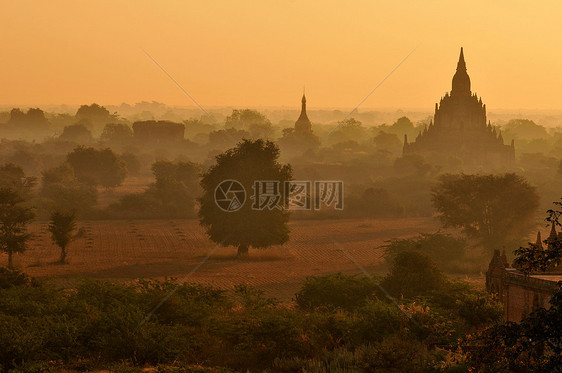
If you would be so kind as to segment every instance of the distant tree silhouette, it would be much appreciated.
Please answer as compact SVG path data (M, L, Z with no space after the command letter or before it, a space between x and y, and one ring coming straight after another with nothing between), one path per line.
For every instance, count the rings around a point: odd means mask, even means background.
M209 145L214 148L219 149L224 149L228 147L235 146L237 142L241 141L242 139L250 137L249 131L243 130L239 130L232 128L227 129L214 131L210 132L208 136L209 140Z
M19 109L15 108L11 110L10 115L9 123L13 129L14 132L19 136L31 137L35 139L39 136L46 136L50 131L50 123L41 109L37 108L31 108L25 113Z
M11 163L7 163L0 166L0 188L7 188L12 190L19 194L22 198L26 199L30 196L32 188L36 185L37 181L36 177L26 177L24 171L21 166Z
M72 152L67 155L67 161L72 168L77 179L83 182L95 185L101 185L105 187L114 187L120 185L126 177L126 167L124 161L109 148L99 150L89 147L80 146L75 148Z
M395 159L394 164L394 170L401 174L408 174L425 175L431 171L432 167L426 160L424 156L419 154L406 154L401 157Z
M92 210L97 201L97 190L94 186L80 182L75 176L72 168L68 163L64 163L59 166L44 171L42 177L42 184L40 192L46 211L51 211L54 209L59 209L65 211L76 211L77 214L85 214Z
M529 139L548 138L549 136L547 131L545 127L536 124L534 121L526 119L512 119L506 124L502 127L503 131L503 137L508 141L514 138L517 139Z
M111 205L108 210L120 217L135 218L185 218L194 216L195 204L194 196L200 192L199 179L199 165L188 162L157 161L151 167L156 180L142 193L129 194L122 197L119 202Z
M66 261L67 253L66 248L71 241L73 232L76 227L75 211L64 212L60 211L54 211L51 215L48 229L51 234L52 241L61 249L60 263L65 263Z
M133 153L124 153L120 155L120 157L125 163L127 170L127 174L135 176L140 174L142 167L141 160L140 162L139 157Z
M500 175L456 175L448 174L441 176L439 184L432 189L432 199L433 205L439 214L439 218L446 227L455 227L460 228L470 237L479 238L487 248L505 243L514 238L518 238L526 234L539 203L539 197L535 189L522 177L512 173Z
M266 139L270 137L272 133L271 123L267 117L257 111L248 109L242 110L233 110L230 116L227 117L225 121L225 129L232 128L240 130L247 130L252 138L261 138Z
M404 116L396 120L396 121L390 128L392 133L397 135L402 136L405 134L412 134L415 130L415 129L414 125L408 117Z
M287 225L289 217L288 211L280 208L274 208L252 209L252 204L256 202L251 200L251 196L255 181L262 180L272 180L279 181L282 202L283 183L292 178L292 170L290 165L283 165L278 162L279 150L273 142L244 140L235 147L216 157L216 162L203 176L201 183L203 190L203 195L200 199L199 215L201 224L205 227L208 235L213 241L223 246L232 245L238 247L238 256L247 256L249 247L264 248L276 244L281 244L287 241L289 237L289 229ZM236 180L243 186L246 192L246 202L236 211L222 211L215 202L215 190L224 180Z
M92 133L84 124L78 123L68 126L64 127L62 134L58 137L61 139L71 141L83 144L92 142Z
M380 131L374 138L373 140L377 148L377 149L384 150L392 152L401 152L402 148L402 143L396 134L393 134L382 131Z
M18 108L13 108L10 113L10 123L26 126L27 125L43 126L49 124L44 112L38 108L31 108L25 113Z
M180 161L174 162L163 160L154 163L151 167L151 169L156 179L156 183L164 182L167 179L173 179L183 183L191 193L196 194L200 189L199 180L200 166L194 163Z
M35 175L39 175L43 168L45 159L44 155L34 147L18 149L13 152L10 156L6 158L6 162L15 164L19 166L28 173Z
M107 123L104 128L100 138L102 141L106 141L110 143L121 145L129 144L133 138L133 131L128 125L119 123Z
M89 105L84 105L80 106L75 115L78 120L83 120L88 121L97 128L102 128L100 127L106 124L115 121L117 118L116 114L111 114L106 108L95 103Z
M334 143L352 140L358 141L362 141L367 136L367 132L362 123L354 118L348 118L338 124L338 126L332 131L328 137L329 141L333 144Z
M33 219L35 215L31 208L22 206L23 198L14 190L7 188L0 188L0 251L8 253L8 267L13 269L13 253L21 253L25 251L27 241L32 237L27 231L27 226Z

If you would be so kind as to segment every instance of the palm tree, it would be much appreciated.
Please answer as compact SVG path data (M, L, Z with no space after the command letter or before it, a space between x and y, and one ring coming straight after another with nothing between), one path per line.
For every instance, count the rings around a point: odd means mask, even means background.
M67 254L66 249L72 238L72 233L76 227L75 211L64 212L60 211L54 211L51 215L51 219L48 228L51 234L52 241L61 249L60 263L65 263Z

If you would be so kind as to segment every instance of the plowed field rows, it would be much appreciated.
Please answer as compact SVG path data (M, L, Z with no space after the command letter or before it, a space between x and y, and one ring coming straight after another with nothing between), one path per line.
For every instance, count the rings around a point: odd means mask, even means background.
M264 250L250 249L250 258L246 260L236 260L236 249L231 247L217 249L210 258L188 277L188 281L215 285L221 288L231 288L236 284L247 284L263 289L269 294L282 298L290 298L306 276L340 271L347 272L359 271L358 267L342 250L346 251L361 267L372 268L381 262L381 250L376 248L389 238L413 236L421 232L435 231L438 227L435 220L426 218L406 219L356 220L307 220L290 222L291 238L287 244ZM85 234L71 243L68 256L70 264L56 265L60 250L51 243L46 222L36 222L29 228L36 235L26 254L15 256L14 264L26 272L36 277L51 276L64 281L71 281L83 277L125 281L143 277L157 278L172 277L182 279L216 247L206 236L196 220L164 220L152 221L140 220L122 221L80 221L77 227L84 227ZM7 260L6 254L1 254L0 259L4 264Z

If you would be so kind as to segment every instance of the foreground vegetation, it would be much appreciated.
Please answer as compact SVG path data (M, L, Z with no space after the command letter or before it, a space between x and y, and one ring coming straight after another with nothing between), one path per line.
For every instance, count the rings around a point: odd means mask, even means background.
M277 300L265 297L260 291L241 285L229 292L171 280L162 281L145 280L124 284L85 280L73 289L58 289L46 283L41 284L16 271L3 269L0 275L0 362L2 371L15 372L109 369L113 371L134 371L146 366L157 367L162 371L197 371L247 371L312 372L335 371L442 372L467 371L463 354L457 352L459 338L501 320L502 308L485 293L472 289L467 283L449 281L426 256L418 253L406 252L397 255L393 269L385 278L336 274L310 278L304 283L291 304L280 304Z

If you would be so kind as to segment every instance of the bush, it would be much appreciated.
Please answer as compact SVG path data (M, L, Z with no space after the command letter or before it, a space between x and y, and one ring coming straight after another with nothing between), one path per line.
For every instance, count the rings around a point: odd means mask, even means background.
M478 326L486 325L499 322L503 319L504 312L503 305L491 299L489 295L484 293L479 294L468 294L457 301L458 315L466 321L468 325L477 327Z
M427 255L414 251L404 251L397 254L394 259L390 273L383 280L382 285L391 295L399 297L402 296L407 297L411 297L424 294L432 290L441 288L445 282L445 277L435 264Z
M461 284L453 283L428 293L424 298L437 307L410 302L401 305L376 299L377 287L369 278L362 276L346 276L339 274L308 278L297 296L302 303L296 308L281 304L274 299L265 297L262 291L242 285L227 293L207 286L179 283L175 280L141 280L129 283L114 283L86 280L73 289L65 290L46 286L14 286L0 290L0 371L96 371L101 369L124 372L136 372L148 364L163 372L204 371L226 371L231 368L240 371L430 371L445 361L445 354L431 346L454 344L458 337L451 332L452 322L441 314L450 315L454 323L463 317L473 324L484 322L492 316L488 302L480 302L480 294ZM450 361L446 368L455 366Z
M308 277L305 281L300 290L295 296L296 303L301 309L310 310L320 307L328 307L345 309L349 310L354 309L365 303L367 299L376 297L377 286L369 277L355 275L347 276L340 273L322 276L312 277Z
M416 251L427 255L444 269L449 268L457 261L465 257L465 252L467 243L464 239L451 236L450 234L446 234L439 232L425 234L421 234L417 237L413 238L388 240L385 245L381 246L384 251L385 260L390 264L399 253L407 251Z
M37 286L37 281L24 273L16 269L12 269L5 267L0 267L0 289L5 289L13 287L22 286Z
M447 281L441 289L430 292L425 299L434 309L446 314L448 313L459 318L470 327L481 327L479 326L494 324L502 321L504 312L503 305L486 292L476 290L468 283L460 281Z

